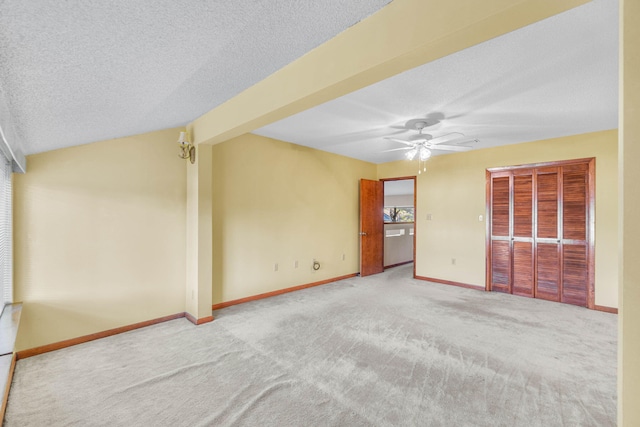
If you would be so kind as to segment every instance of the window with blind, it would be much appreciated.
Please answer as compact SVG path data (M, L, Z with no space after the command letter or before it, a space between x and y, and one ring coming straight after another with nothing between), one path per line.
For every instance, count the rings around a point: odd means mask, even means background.
M12 189L11 182L12 164L0 151L0 290L2 301L1 309L5 304L13 302L12 269Z

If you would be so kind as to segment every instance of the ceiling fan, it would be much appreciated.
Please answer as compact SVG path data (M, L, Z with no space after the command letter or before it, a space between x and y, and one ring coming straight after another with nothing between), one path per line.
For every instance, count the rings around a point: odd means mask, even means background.
M406 145L406 147L385 150L385 152L398 151L406 151L405 156L408 160L412 160L418 157L419 162L425 162L432 156L432 150L455 151L460 152L469 150L473 147L458 144L477 142L479 141L475 139L460 142L455 145L445 145L444 143L465 135L459 132L453 132L435 137L429 134L422 134L423 129L430 124L426 121L416 121L414 124L415 129L418 130L418 134L411 137L409 141L390 137L384 137L386 139ZM419 164L419 173L421 173L421 169ZM424 169L426 172L426 165Z

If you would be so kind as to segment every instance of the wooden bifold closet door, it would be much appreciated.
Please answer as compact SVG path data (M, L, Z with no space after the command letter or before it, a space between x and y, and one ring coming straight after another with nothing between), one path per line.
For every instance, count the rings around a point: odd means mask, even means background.
M487 289L500 292L561 302L594 308L594 254L593 250L594 222L594 158L581 160L504 168L488 169L487 174Z

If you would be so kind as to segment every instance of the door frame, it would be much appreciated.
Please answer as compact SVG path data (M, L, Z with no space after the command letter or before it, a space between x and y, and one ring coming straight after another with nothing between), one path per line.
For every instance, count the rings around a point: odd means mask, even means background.
M417 277L416 276L416 247L417 225L417 193L417 176L416 175L412 176L408 176L389 178L384 178L379 180L383 182L383 198L384 196L384 182L388 181L392 181L413 180L414 185L413 192L414 221L413 248L413 278ZM383 224L383 231L384 229L384 222ZM384 243L383 245L383 252L384 250Z
M587 206L587 219L588 231L587 235L588 263L589 265L587 273L587 308L591 309L595 309L595 157L561 161L554 161L512 166L495 167L486 169L486 188L485 211L486 224L485 241L485 257L486 261L485 266L485 291L491 291L491 222L492 218L491 205L492 198L491 185L491 177L492 173L510 171L531 168L556 167L588 163L588 183L587 188L589 200ZM510 212L513 208L513 199L510 197Z

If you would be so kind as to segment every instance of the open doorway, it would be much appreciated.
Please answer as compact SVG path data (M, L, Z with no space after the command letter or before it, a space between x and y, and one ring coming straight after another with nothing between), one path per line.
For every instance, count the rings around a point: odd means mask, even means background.
M402 177L404 178L382 179L384 187L384 207L383 211L384 223L383 265L385 269L414 262L415 258L415 188L416 184L415 177Z
M379 181L374 180L360 179L360 275L365 276L380 273L386 268L412 263L415 259L415 253L416 181L415 177L386 178ZM415 277L415 263L413 263L413 277Z

